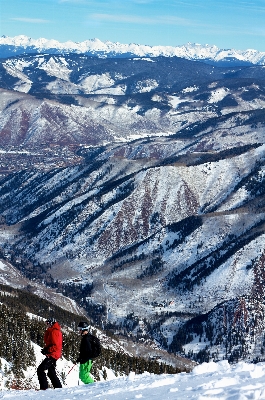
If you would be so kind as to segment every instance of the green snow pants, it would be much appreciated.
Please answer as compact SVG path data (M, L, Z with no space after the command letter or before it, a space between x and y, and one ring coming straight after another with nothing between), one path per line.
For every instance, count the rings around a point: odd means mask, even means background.
M83 364L80 364L79 369L79 377L81 381L85 384L93 383L94 381L94 380L90 373L91 367L92 369L93 362L94 361L90 360Z

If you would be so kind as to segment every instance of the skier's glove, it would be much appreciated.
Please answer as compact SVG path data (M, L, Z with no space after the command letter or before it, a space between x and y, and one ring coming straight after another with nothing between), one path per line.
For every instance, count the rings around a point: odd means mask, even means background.
M42 354L44 355L48 354L48 350L47 347L44 347L41 351Z

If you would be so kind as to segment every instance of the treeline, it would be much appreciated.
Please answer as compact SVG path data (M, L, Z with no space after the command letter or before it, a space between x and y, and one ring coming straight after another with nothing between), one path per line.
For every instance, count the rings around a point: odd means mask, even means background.
M114 351L110 349L103 349L101 356L95 360L94 364L94 368L97 368L96 379L99 379L98 371L100 370L103 371L103 378L104 376L104 368L108 368L114 370L116 375L121 374L127 375L132 371L138 374L144 373L146 371L156 374L161 374L165 373L174 374L179 373L184 371L177 367L163 363L161 363L156 360L147 360L143 358L129 356L128 354L120 353Z
M258 147L259 147L263 144L260 143L256 143L252 144L249 144L237 147L233 147L219 152L211 153L205 153L200 155L199 159L189 164L187 164L187 166L191 166L199 165L212 162L216 162L229 158L238 156Z
M230 363L238 362L241 360L252 360L253 362L264 361L265 357L264 313L263 300L257 301L254 293L254 297L242 297L229 300L218 305L210 312L205 314L199 315L185 322L180 326L178 331L174 336L169 348L169 352L185 354L184 346L189 343L200 343L200 351L198 352L191 350L184 355L197 362L208 362L211 360L218 361L225 358Z
M30 333L33 328L30 318L26 314L19 310L19 307L13 309L2 304L0 304L0 324L1 328L0 349L0 357L11 363L11 371L18 377L24 377L23 372L27 367L34 365L36 361L34 351L31 342L31 337ZM37 325L35 331L36 337L35 337L37 342L40 338L38 335L39 328Z
M2 259L10 262L29 279L38 282L44 283L46 286L54 289L77 302L79 306L84 308L90 316L94 323L99 326L101 322L101 317L105 312L106 307L103 305L93 303L87 299L91 295L93 288L93 282L85 284L71 283L62 283L57 280L54 280L49 271L51 268L51 264L45 263L46 264L33 263L26 259L19 256L15 251L11 250L6 254L5 248L0 248L0 259ZM27 289L30 290L30 284Z
M52 317L56 318L62 324L70 327L74 330L78 324L80 320L80 316L63 309L56 305L30 292L31 288L29 285L25 290L12 288L6 285L0 284L0 302L11 309L17 309L25 314L29 312L33 314L38 315L45 319Z

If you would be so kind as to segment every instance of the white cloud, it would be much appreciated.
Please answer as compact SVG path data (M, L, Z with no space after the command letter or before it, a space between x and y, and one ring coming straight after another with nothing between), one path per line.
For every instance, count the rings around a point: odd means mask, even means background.
M176 25L174 24L183 25L192 25L192 22L186 19L175 17L173 16L143 17L135 15L118 15L98 13L89 15L91 19L99 21L116 22L121 23L144 24L165 24Z
M72 3L74 4L87 3L87 1L83 0L59 0L59 3Z
M35 23L33 24L38 23L36 24L41 23L48 23L51 21L42 19L35 18L31 18L17 17L18 18L13 17L15 18L11 18L9 19L22 22L31 23Z

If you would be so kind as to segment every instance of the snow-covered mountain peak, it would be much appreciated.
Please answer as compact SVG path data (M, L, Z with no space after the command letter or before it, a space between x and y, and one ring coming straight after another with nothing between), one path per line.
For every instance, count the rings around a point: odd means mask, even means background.
M156 57L160 56L169 57L175 56L193 60L222 63L241 63L265 65L265 52L260 52L253 49L240 50L232 49L220 49L215 45L192 43L188 42L187 44L175 46L164 46L158 45L154 46L135 44L136 43L124 44L118 42L102 41L98 38L90 39L80 42L74 42L70 40L62 43L56 40L43 38L33 39L23 35L13 37L5 36L0 37L0 53L1 57L6 57L19 54L48 52L49 53L82 53L95 56L102 56L102 52L107 57L121 57L134 56L143 57L147 56Z

